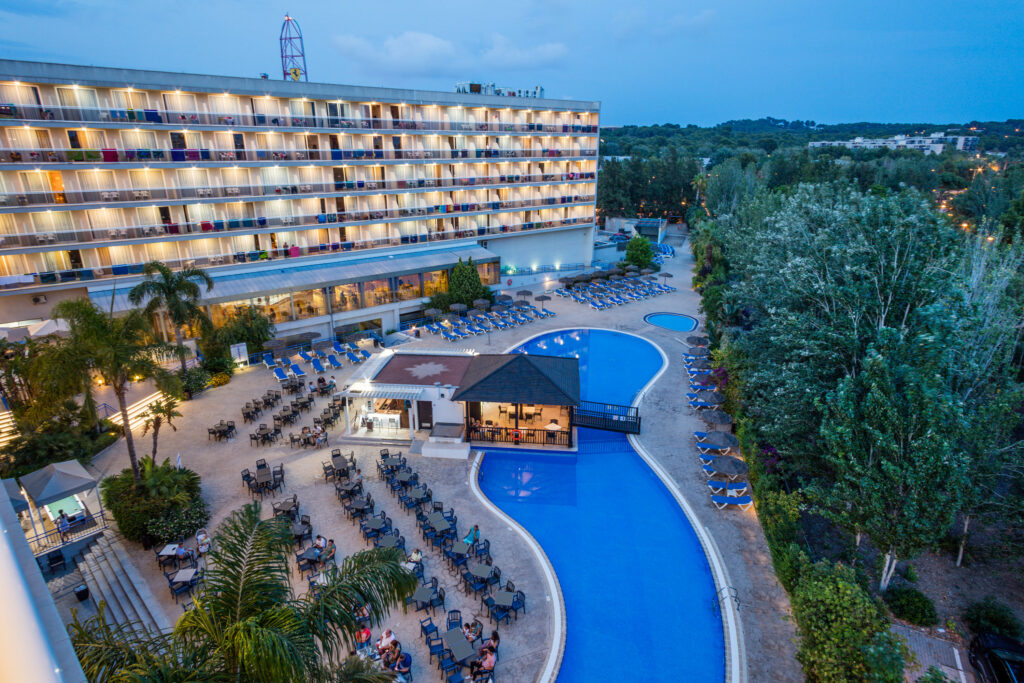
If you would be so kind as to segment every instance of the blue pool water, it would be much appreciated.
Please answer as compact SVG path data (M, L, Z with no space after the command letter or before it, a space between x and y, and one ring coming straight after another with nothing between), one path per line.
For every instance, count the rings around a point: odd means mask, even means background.
M605 681L722 681L724 677L724 645L721 619L716 607L714 582L700 543L676 501L623 435L581 428L577 454L550 454L503 449L487 450L479 476L481 489L495 504L525 527L543 547L557 573L567 609L567 641L558 681L566 683ZM582 399L627 404L660 368L663 359L654 346L639 338L607 330L575 330L540 335L514 351L559 356L579 355ZM527 596L536 605L542 596Z
M699 322L695 318L686 315L673 313L654 313L646 315L644 320L650 324L674 331L685 332L695 330Z

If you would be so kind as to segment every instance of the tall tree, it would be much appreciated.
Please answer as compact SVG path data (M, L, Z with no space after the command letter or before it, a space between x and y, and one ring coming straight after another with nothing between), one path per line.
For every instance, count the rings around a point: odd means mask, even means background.
M161 427L165 425L177 432L177 427L173 423L174 419L181 417L181 413L176 410L178 403L176 399L171 396L151 403L148 409L144 425L143 436L152 431L152 448L151 457L155 460L157 455L158 435Z
M370 549L345 558L336 572L325 571L326 582L314 592L295 597L290 586L290 562L293 543L290 522L281 517L260 520L260 506L255 502L235 511L219 526L212 543L205 582L194 600L194 608L180 617L172 633L154 638L126 629L112 629L97 618L71 624L72 641L88 678L94 681L136 680L130 674L149 669L170 674L158 680L201 681L237 681L302 683L308 681L390 681L388 672L371 677L363 668L345 660L359 627L355 611L365 604L373 625L379 624L417 588L417 578L403 567L404 555L400 549Z
M155 261L145 264L143 270L145 279L130 290L129 299L136 307L148 298L145 312L152 317L160 310L166 311L172 327L182 373L186 370L185 353L182 330L187 325L209 326L208 319L200 304L202 294L200 284L205 284L207 292L211 291L214 285L213 279L202 269L189 266L175 272L162 262Z
M88 366L113 390L119 406L130 463L136 480L141 477L128 413L127 394L131 382L151 379L166 393L178 394L177 379L160 365L159 359L171 351L170 346L154 339L148 316L136 308L120 318L102 311L85 298L60 302L53 311L55 317L67 320L71 330L71 336L80 346L79 354L88 359Z

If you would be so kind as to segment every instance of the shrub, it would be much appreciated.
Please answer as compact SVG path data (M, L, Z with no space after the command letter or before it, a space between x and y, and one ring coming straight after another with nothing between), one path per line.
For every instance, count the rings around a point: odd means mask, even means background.
M995 596L987 596L981 601L973 603L967 608L963 615L964 622L976 633L991 633L1016 639L1020 639L1024 633L1024 628L1012 610L1006 605L996 600Z
M921 626L932 626L939 622L932 600L915 588L907 586L891 586L883 594L883 599L896 617Z
M943 674L942 671L932 665L922 676L918 678L916 683L949 683L950 679Z
M187 469L178 469L167 460L157 465L150 456L140 459L141 480L136 483L130 468L105 479L99 484L104 504L114 517L122 534L130 540L139 542L148 547L167 538L175 539L190 535L208 521L207 508L202 500L200 478L195 472Z
M230 382L230 375L226 373L222 372L215 374L211 377L210 384L213 387L218 387L226 385Z
M169 510L159 517L150 519L146 526L146 531L157 545L173 542L193 535L199 529L206 525L210 517L208 509L204 501L200 498L196 498L184 509L175 507Z
M918 577L915 569L912 564L907 564L904 569L902 573L904 579L909 582L913 583L917 583Z
M634 235L627 244L625 253L624 262L642 268L648 267L653 263L654 255L650 242L647 238L639 235Z
M22 476L50 463L64 461L73 458L87 464L95 454L106 448L119 438L122 433L121 428L105 420L102 423L103 431L96 433L81 423L60 421L47 421L34 430L19 434L0 451L0 476L5 478Z
M234 360L229 357L218 356L205 360L202 366L204 370L215 376L218 374L225 374L229 376L233 374L235 370Z
M205 369L198 367L194 367L187 370L183 373L179 373L183 392L188 396L193 396L205 389L210 380L210 375Z

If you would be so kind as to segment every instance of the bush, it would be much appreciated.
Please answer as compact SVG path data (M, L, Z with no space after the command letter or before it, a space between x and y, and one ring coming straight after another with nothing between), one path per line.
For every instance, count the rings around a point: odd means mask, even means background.
M196 498L186 509L173 508L157 518L150 519L146 526L147 533L157 545L173 542L193 535L199 529L206 525L210 517L208 509L205 503L201 498Z
M229 383L231 379L230 375L226 373L220 372L212 376L210 380L210 386L214 387L218 387L223 386Z
M145 548L169 538L174 540L191 534L206 523L209 517L206 506L201 497L200 477L189 469L179 469L166 460L158 465L148 456L140 460L141 480L135 481L130 468L103 480L100 485L103 502L114 518L122 534L130 540L142 543Z
M630 265L634 265L640 268L646 268L652 265L654 257L654 253L649 240L645 237L636 234L627 244L624 258L624 262Z
M208 384L210 380L210 375L205 369L198 367L194 367L187 370L183 373L179 373L183 392L188 396L193 396L201 392Z
M938 623L938 619L933 601L916 588L906 586L891 586L883 593L883 599L896 617L920 626L932 626Z
M217 357L209 358L204 361L202 366L204 370L213 375L224 374L231 376L235 370L235 365L232 358L228 357L219 356Z
M950 679L943 674L942 671L932 665L922 676L917 679L916 683L950 683Z
M115 442L122 434L121 428L105 420L101 421L104 430L97 433L78 421L58 419L44 423L32 431L19 434L0 451L0 476L7 478L21 476L54 462L76 459L85 464L96 454Z
M963 620L974 633L989 633L1019 639L1024 635L1024 628L1012 610L1006 605L997 601L994 596L988 596L981 601L973 603L967 608L963 615Z

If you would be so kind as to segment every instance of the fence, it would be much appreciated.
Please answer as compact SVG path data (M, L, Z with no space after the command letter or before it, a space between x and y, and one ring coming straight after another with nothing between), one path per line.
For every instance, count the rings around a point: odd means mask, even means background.
M535 429L493 426L485 426L470 429L470 440L498 443L508 443L518 445L554 445L570 447L572 445L571 430L559 430Z
M28 536L27 539L33 552L37 556L45 554L65 544L71 543L95 535L108 527L104 512L100 511L73 521L66 532L61 533L59 529L54 528L43 532Z
M641 421L638 408L631 406L584 401L573 411L572 426L584 427L625 433L636 434L640 433Z

